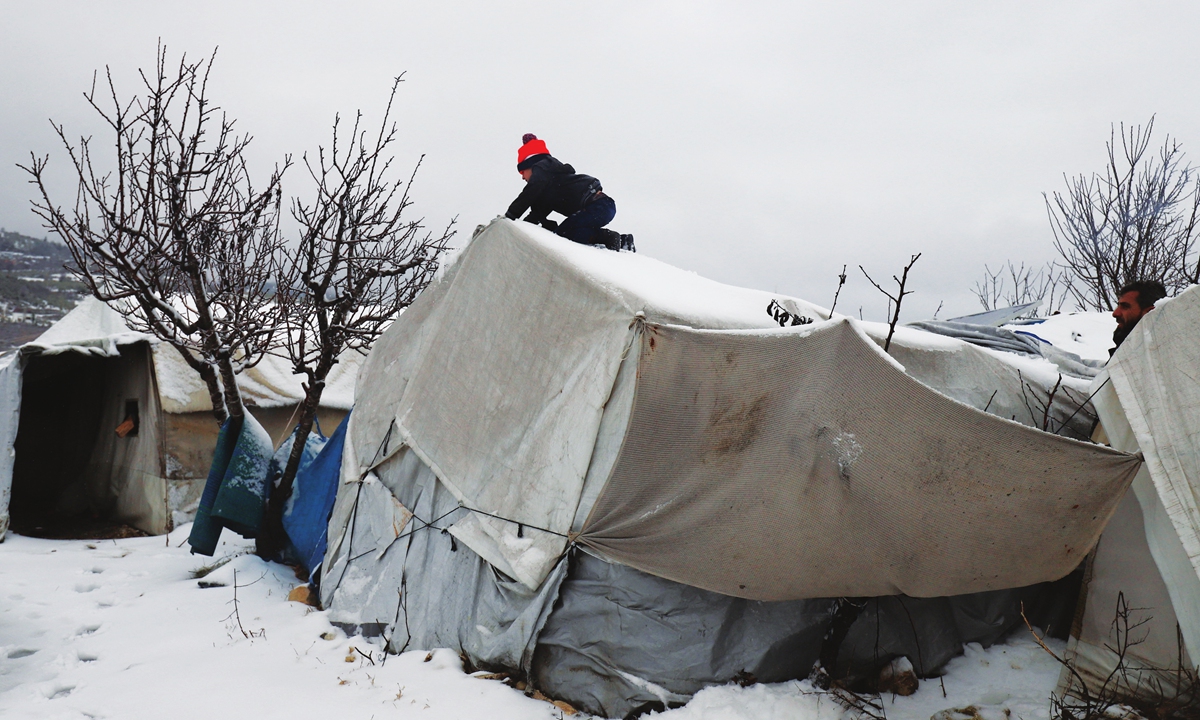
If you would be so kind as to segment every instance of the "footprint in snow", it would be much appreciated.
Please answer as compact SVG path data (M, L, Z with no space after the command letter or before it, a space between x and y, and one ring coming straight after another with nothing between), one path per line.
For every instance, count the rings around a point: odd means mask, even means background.
M76 688L73 686L63 686L57 685L51 687L46 693L46 697L51 700L65 697L71 694L71 692Z
M86 593L91 592L99 588L99 585L92 583L81 583L74 586L75 591L79 593Z
M16 648L7 652L7 658L12 659L17 659L27 657L37 652L37 649L21 648Z
M78 652L77 657L81 662L88 663L93 662L99 659L97 654L92 653L82 652Z
M74 635L78 636L84 636L93 634L100 629L101 625L99 624L92 625L86 625L79 628Z

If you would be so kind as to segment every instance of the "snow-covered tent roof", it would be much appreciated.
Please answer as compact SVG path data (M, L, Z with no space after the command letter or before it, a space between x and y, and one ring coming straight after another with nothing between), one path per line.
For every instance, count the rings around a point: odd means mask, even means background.
M391 647L453 647L481 666L517 669L549 693L592 711L621 716L648 702L670 703L745 670L776 682L808 674L828 627L831 596L948 595L1029 584L1064 576L1086 555L1140 463L1136 457L1031 428L1044 426L1077 436L1087 434L1086 379L1065 377L1045 358L1011 355L910 328L898 328L889 355L880 351L887 327L835 315L806 301L716 283L640 255L578 246L528 224L499 219L484 228L375 346L359 376L322 576L322 601L339 625L387 636ZM903 598L903 636L989 642L979 629L1009 628L1026 589L971 595L977 628L956 627L955 598ZM813 322L781 329L766 311L772 299Z
M1063 576L1090 549L1138 464L1137 458L1030 429L953 401L947 395L983 407L989 393L963 377L985 368L1000 380L1016 374L992 353L958 341L909 330L896 333L894 357L884 354L870 338L882 330L799 300L790 300L814 324L780 329L765 312L771 293L725 286L645 257L574 245L530 226L498 219L477 235L452 269L379 341L359 377L358 406L350 431L352 477L382 465L403 446L412 450L467 509L450 532L506 574L537 588L571 541L647 572L733 595L760 599L902 593L929 596L1027 584ZM1025 368L1047 388L1054 366L1031 358ZM711 563L709 551L736 555L738 562ZM1019 526L995 520L1022 517Z
M108 359L104 376L97 376L95 392L58 399L82 403L81 395L95 395L90 404L101 406L100 415L114 428L121 422L127 401L136 400L142 420L140 437L116 438L108 427L98 434L93 423L87 442L64 434L60 427L38 427L37 432L58 438L59 443L89 444L93 457L85 466L93 497L117 496L118 512L124 520L146 531L161 532L170 526L169 510L181 510L199 490L189 482L205 474L215 440L215 424L208 422L198 424L186 415L211 411L211 402L205 385L174 347L129 328L119 314L100 301L89 297L37 338L8 357L0 371L0 436L7 452L0 454L0 540L6 531L17 453L17 439L21 418L26 366L40 358L76 353ZM269 354L260 363L237 376L245 403L253 409L288 408L303 400L302 376L292 375L290 362ZM343 354L331 372L321 400L322 409L344 411L352 406L354 381L365 355L354 350ZM168 506L167 478L176 483L171 494L180 507Z
M114 356L119 346L148 341L153 345L154 365L163 411L170 413L205 412L211 410L211 402L203 382L173 347L148 335L131 330L120 315L102 302L89 296L36 339L22 347L21 352L52 354L71 351ZM290 362L278 356L268 354L255 366L238 375L238 383L247 404L258 407L277 407L295 404L303 399L302 376L293 374ZM343 354L329 376L322 398L322 406L347 410L353 405L354 383L363 355L355 350Z

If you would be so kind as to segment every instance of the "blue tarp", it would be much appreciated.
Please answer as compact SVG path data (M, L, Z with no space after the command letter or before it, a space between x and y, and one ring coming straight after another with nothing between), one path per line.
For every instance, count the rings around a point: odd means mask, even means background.
M299 559L310 572L310 578L322 562L326 550L328 522L336 496L340 472L342 455L349 415L347 415L314 459L307 465L302 464L294 483L292 495L285 509L283 521L285 530Z
M270 463L267 476L269 485L273 488L277 486L284 472L294 444L298 428L296 428L284 441L274 454ZM304 472L325 446L329 439L323 434L318 420L314 419L314 427L307 437L296 475ZM291 507L291 499L287 506Z
M221 428L209 473L189 539L193 553L211 556L215 550L222 528L226 527L248 538L255 537L261 524L267 499L267 469L273 449L270 437L254 417L247 413L235 437L229 420Z

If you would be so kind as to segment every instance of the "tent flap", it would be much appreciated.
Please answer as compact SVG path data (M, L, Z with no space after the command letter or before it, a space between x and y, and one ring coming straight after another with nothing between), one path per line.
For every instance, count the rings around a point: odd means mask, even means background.
M1140 464L1135 456L1051 435L977 411L941 395L901 372L849 319L817 325L808 333L755 333L711 331L648 324L641 347L638 384L626 444L578 539L607 558L668 579L730 595L761 600L899 594L928 597L1021 586L1061 578L1076 567L1094 544Z

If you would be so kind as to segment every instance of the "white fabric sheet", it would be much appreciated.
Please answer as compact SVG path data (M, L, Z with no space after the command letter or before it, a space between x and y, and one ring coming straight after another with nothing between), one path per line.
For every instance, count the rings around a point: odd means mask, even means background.
M1105 373L1097 377L1094 402L1113 447L1130 452L1142 451L1146 467L1132 484L1142 509L1149 548L1168 588L1190 656L1200 658L1200 287L1194 286L1173 300L1162 303L1142 320L1109 362Z

